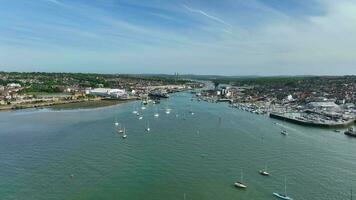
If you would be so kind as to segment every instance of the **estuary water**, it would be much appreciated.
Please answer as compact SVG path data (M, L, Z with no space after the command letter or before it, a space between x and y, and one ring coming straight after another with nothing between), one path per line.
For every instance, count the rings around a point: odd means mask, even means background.
M284 180L286 176L288 196L298 200L331 200L350 199L350 191L352 187L356 190L356 139L346 137L342 132L338 133L325 129L305 127L271 119L266 116L257 115L231 108L224 104L191 101L191 95L187 93L177 93L167 100L162 100L160 104L147 106L141 121L132 112L134 107L141 108L140 102L135 102L103 108L54 111L46 109L40 110L26 110L0 113L0 199L5 200L128 200L184 200L214 200L218 199L231 200L263 200L274 199L272 192L284 192ZM124 139L116 132L114 125L116 119L125 126L128 138ZM234 188L233 183L239 179L243 171L243 180L248 187L245 191ZM270 177L263 177L257 172L267 165ZM148 134L144 130L148 119L151 130ZM286 129L290 135L284 136L280 134L281 129ZM172 109L170 115L164 112L166 106ZM161 114L157 119L153 115L157 110ZM191 115L190 110L196 114Z

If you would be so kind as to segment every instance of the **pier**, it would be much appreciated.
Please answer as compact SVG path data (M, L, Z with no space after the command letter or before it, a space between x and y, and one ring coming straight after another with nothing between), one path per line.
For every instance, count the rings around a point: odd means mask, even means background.
M326 120L319 118L310 119L302 117L303 116L298 116L299 113L271 113L268 115L272 118L273 118L293 123L301 125L330 128L333 127L337 128L338 127L346 127L352 125L355 121L355 119L343 120L342 121Z

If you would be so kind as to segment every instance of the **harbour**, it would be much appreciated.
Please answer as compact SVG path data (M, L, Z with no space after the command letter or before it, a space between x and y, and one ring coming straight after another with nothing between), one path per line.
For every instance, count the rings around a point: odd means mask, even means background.
M273 192L284 192L284 179L287 178L288 195L295 199L322 199L326 200L339 199L349 199L351 188L355 187L356 173L353 169L356 164L356 140L326 129L302 126L270 118L266 115L257 115L228 107L226 104L214 104L202 101L191 101L191 93L176 93L156 104L149 104L142 110L140 101L131 102L113 106L93 109L53 110L46 109L34 110L22 110L0 114L0 124L4 131L0 131L0 154L1 158L0 179L0 196L4 199L144 199L150 200L169 199L275 199ZM239 180L243 169L243 182L249 187L243 191L234 187L234 182ZM114 126L116 121L125 126L127 138L123 139ZM268 164L269 177L263 176L258 172ZM144 118L140 120L132 111L136 108ZM281 128L288 131L288 137L280 134ZM170 112L165 114L168 104ZM147 134L148 120L150 130ZM155 113L160 113L156 118Z

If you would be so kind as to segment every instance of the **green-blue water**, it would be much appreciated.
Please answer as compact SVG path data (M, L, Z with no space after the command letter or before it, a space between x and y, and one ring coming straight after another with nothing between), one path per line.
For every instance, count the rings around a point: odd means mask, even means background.
M284 192L284 179L286 175L288 195L295 199L318 200L329 200L350 199L350 190L352 186L356 189L356 139L348 138L342 133L336 133L329 129L311 128L285 123L261 116L230 108L225 104L218 104L190 101L190 95L185 93L175 94L168 102L172 112L169 116L164 113L165 101L158 105L150 105L144 112L144 120L139 120L132 114L133 106L136 102L110 107L96 109L55 111L47 110L30 110L0 113L0 200L74 200L81 199L104 200L108 199L147 200L182 200L185 193L187 200L199 200L274 199L271 192ZM113 124L116 118L126 126L128 138L124 140L116 133ZM240 178L242 170L248 189L243 191L233 187L233 183ZM271 177L263 177L257 172L267 164ZM281 126L285 127L289 133L287 137L280 135ZM151 133L144 132L147 118L150 122ZM161 115L157 120L152 116L157 107ZM196 115L188 115L191 107Z

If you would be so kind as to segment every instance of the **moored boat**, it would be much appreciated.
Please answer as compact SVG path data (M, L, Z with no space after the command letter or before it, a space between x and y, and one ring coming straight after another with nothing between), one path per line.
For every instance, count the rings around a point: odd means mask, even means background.
M348 130L344 132L344 134L352 137L356 137L356 132L353 128L349 128Z

